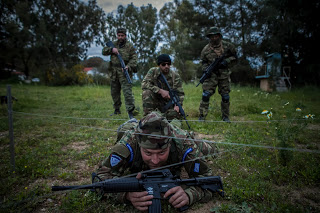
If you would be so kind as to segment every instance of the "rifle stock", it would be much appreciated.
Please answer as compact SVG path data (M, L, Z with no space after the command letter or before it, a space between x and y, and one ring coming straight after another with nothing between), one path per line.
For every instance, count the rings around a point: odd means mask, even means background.
M117 55L117 56L120 62L122 68L124 72L126 78L129 84L132 84L132 81L129 75L128 71L124 62L122 58L120 53L118 54ZM108 41L106 45L109 47L114 48L115 48L115 47L112 41Z
M172 174L169 169L163 169L161 170L146 172L142 173L141 179L137 179L133 177L114 179L110 179L95 183L87 185L71 186L52 186L52 191L72 190L83 189L98 189L105 193L131 192L146 191L151 195L153 195L152 204L149 208L149 213L161 212L161 194L166 192L170 189L174 187L182 185L193 186L198 186L204 189L208 190L212 192L218 192L219 195L223 197L224 195L223 187L221 179L219 176L199 177L188 179L176 179ZM188 206L180 207L180 211L188 210ZM95 176L94 172L92 175Z

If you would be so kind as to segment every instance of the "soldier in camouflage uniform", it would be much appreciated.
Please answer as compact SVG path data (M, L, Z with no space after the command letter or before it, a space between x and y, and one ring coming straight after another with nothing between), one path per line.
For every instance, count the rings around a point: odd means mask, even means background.
M129 128L115 146L111 150L111 154L99 166L97 173L98 177L102 180L123 176L124 174L140 172L161 167L166 165L177 164L169 168L173 175L176 175L182 179L186 179L194 177L212 176L212 172L204 159L190 160L211 154L215 154L216 150L212 145L196 140L195 142L193 133L181 129L171 124L159 112L155 111L147 115L138 122L131 119L123 129ZM191 205L197 202L207 202L213 197L213 193L196 186L183 186L171 188L164 196L166 199L169 195L173 195L168 202L175 208L179 208L185 205ZM146 191L142 192L136 192L118 193L112 198L121 203L131 203L137 209L142 210L147 210L152 201L152 195L148 195ZM187 163L177 165L180 161ZM138 173L137 178L140 178Z
M152 111L157 109L163 113L168 120L176 119L180 119L181 117L178 106L172 106L168 109L163 109L168 103L170 99L169 90L165 83L159 80L160 73L162 72L165 77L170 85L171 89L175 91L180 100L180 104L182 105L184 98L184 92L182 86L182 82L180 77L178 73L170 70L171 60L170 56L166 54L163 54L157 57L157 61L158 67L151 68L146 75L143 80L141 86L143 91L142 96L144 115L146 115Z
M126 29L120 27L117 31L117 36L118 40L113 42L116 48L104 47L101 54L106 55L111 55L110 59L111 59L110 63L109 74L111 81L111 94L113 101L113 106L115 110L112 115L121 114L120 110L121 104L121 88L122 88L124 96L126 108L130 118L133 118L133 113L135 109L135 102L134 97L132 91L132 85L127 82L125 75L123 71L119 60L118 59L117 54L121 54L125 64L128 69L128 72L132 79L132 72L137 73L137 57L134 46L126 39Z
M199 121L204 120L208 113L209 103L210 98L215 92L217 85L218 87L218 91L222 98L221 104L221 108L222 116L223 121L230 122L229 118L230 96L229 98L230 88L230 76L231 72L229 68L234 65L237 59L235 47L230 43L222 40L222 35L220 30L216 27L211 27L206 35L210 40L209 44L204 47L201 53L202 69L203 71L217 58L227 51L230 51L230 56L225 58L220 64L219 69L216 73L212 72L211 77L207 78L202 85L203 91L199 109Z

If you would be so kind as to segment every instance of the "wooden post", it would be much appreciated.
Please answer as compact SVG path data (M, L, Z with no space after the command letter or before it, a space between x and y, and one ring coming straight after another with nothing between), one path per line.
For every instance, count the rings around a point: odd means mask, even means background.
M15 151L14 144L13 131L13 127L12 110L12 101L11 90L11 86L9 85L7 85L7 100L8 114L9 126L9 130L10 148L10 153L11 157L10 161L12 168L13 173L15 170Z

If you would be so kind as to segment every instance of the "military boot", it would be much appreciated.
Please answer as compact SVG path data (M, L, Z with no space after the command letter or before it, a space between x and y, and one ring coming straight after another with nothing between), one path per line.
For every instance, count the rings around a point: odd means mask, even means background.
M200 114L199 117L199 121L204 121L205 119L204 115L202 114Z
M133 119L134 118L133 111L133 110L129 111L128 110L128 115L130 119Z
M117 115L121 114L121 113L120 109L115 109L114 113L110 114L110 116Z
M228 102L226 103L222 101L221 104L222 120L226 122L230 123L229 116L229 112L230 102Z
M228 123L230 123L231 122L228 117L224 116L223 115L222 120Z

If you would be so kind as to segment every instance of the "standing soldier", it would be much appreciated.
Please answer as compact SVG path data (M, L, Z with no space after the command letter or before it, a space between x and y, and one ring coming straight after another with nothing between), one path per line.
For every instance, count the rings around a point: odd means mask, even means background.
M113 42L115 46L115 48L108 47L104 47L102 51L102 55L111 55L110 60L110 68L111 90L111 94L113 101L114 113L110 116L114 115L121 114L120 108L122 103L121 102L121 88L122 88L125 100L126 109L128 113L130 119L133 118L133 114L135 109L135 103L134 97L132 91L132 86L127 80L124 73L117 55L120 53L128 70L129 74L132 78L132 72L137 73L137 57L134 46L126 39L126 29L120 27L117 31L117 39L119 40Z
M165 109L165 107L168 103L170 99L169 90L165 84L159 78L161 72L167 80L172 90L176 92L176 96L178 96L180 100L180 104L182 104L184 97L184 92L182 86L182 82L180 77L178 73L170 70L171 63L171 59L169 55L165 54L161 54L161 55L157 57L157 61L158 67L151 68L146 75L143 80L141 85L143 91L142 95L144 115L146 115L152 111L158 110L165 114L165 116L168 120L179 119L181 115L179 113L179 107L175 105L175 106L172 105L169 109Z
M204 71L217 58L223 55L226 51L230 51L232 53L224 59L220 64L217 72L212 72L211 76L204 81L202 87L203 88L202 99L200 103L199 112L199 120L202 121L204 120L208 113L209 103L210 98L215 92L217 85L218 87L218 91L222 98L221 104L222 120L226 122L230 122L229 118L230 96L229 98L230 88L230 76L231 72L229 68L235 63L237 59L235 47L230 43L222 40L222 35L220 29L216 27L211 27L206 35L210 40L210 41L203 49L201 53L202 69Z

